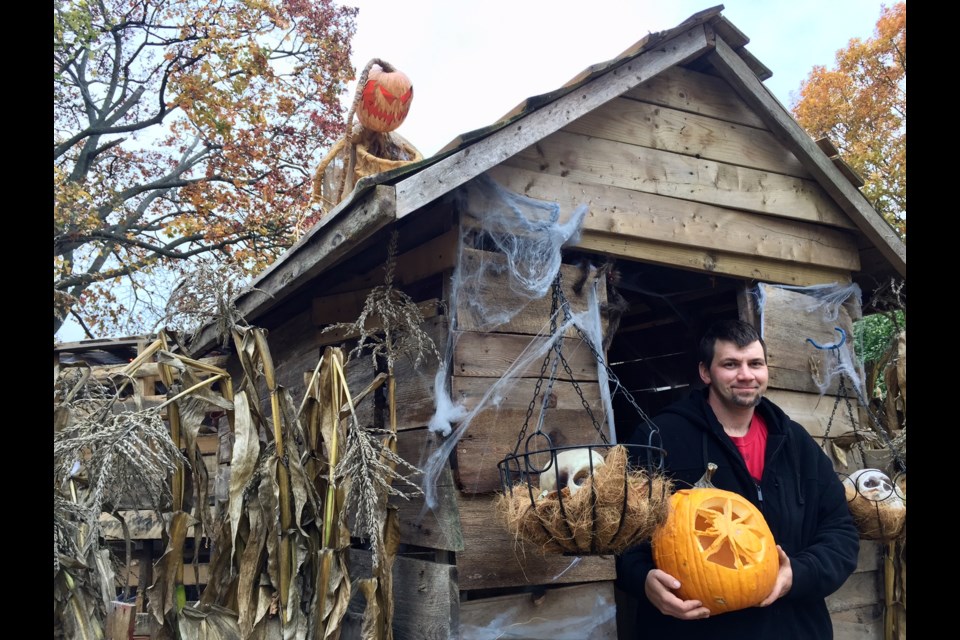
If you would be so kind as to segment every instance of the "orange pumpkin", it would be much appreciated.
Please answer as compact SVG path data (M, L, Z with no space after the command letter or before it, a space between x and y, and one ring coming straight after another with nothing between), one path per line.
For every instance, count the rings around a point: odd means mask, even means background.
M776 545L768 525L759 510L742 495L709 486L710 470L703 481L691 489L678 490L671 497L667 522L653 534L651 543L656 566L680 581L681 587L675 592L683 600L700 600L714 615L758 605L772 591L778 574L779 560Z
M397 129L407 117L413 97L413 88L410 79L403 73L394 69L386 70L375 63L369 69L366 82L363 87L356 113L361 124L368 129L383 133Z

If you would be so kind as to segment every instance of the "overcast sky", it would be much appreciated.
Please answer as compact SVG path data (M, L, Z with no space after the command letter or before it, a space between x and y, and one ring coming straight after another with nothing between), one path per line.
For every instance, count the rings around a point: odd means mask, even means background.
M342 4L359 7L352 61L358 75L372 58L383 59L408 75L414 84L414 97L408 118L397 131L427 158L459 135L493 123L526 98L555 90L590 65L610 60L648 33L671 29L696 13L720 3L691 0L405 0L342 0ZM834 66L835 54L854 37L870 38L883 4L876 0L726 0L722 14L749 38L747 49L774 73L765 83L788 109L793 95L815 65ZM56 337L65 342L84 339L81 329L70 319ZM352 82L344 99L346 106L353 100L355 86Z
M648 33L671 29L695 13L722 4L703 0L360 0L343 0L342 4L359 7L352 59L358 75L372 58L384 59L409 76L415 88L410 114L397 131L428 158L461 133L492 124L526 98L556 89L592 64L612 59ZM749 38L747 49L774 73L765 83L786 107L814 65L834 66L835 54L853 37L870 38L883 5L877 0L727 0L722 14ZM351 83L346 101L352 100L355 86Z

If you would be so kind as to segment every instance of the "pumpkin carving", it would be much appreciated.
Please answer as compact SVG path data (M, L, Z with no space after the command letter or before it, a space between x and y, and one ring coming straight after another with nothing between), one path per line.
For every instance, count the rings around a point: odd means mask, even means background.
M403 73L393 68L388 63L383 63L387 68L379 64L374 64L369 68L356 111L358 119L364 127L373 131L384 133L397 129L407 117L413 97L413 88L410 79Z
M691 489L681 489L671 496L667 522L653 534L651 543L656 566L680 581L681 586L675 593L683 600L699 600L714 615L758 605L773 590L779 567L778 552L771 532L760 511L742 495L716 488L708 480L717 466L711 462L704 477Z

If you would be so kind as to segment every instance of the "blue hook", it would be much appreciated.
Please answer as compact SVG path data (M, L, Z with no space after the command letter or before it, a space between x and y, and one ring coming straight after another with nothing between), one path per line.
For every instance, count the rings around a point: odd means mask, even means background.
M830 345L821 345L817 343L811 338L807 338L806 341L810 343L819 350L834 350L838 349L844 345L846 340L846 332L841 328L835 326L835 330L840 333L841 337L840 342Z

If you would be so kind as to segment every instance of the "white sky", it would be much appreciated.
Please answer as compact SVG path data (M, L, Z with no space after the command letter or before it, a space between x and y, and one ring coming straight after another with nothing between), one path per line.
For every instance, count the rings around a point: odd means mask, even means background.
M648 33L671 29L695 13L722 3L703 0L342 0L342 4L359 8L352 61L358 75L372 58L384 59L409 76L415 89L410 113L398 132L428 158L460 134L492 124L528 97L555 90L590 65L612 59ZM852 37L870 38L882 7L880 0L726 0L722 14L750 39L746 48L774 73L765 83L787 108L791 107L791 97L815 65L834 67L836 50L844 48ZM351 83L345 103L352 101L356 84Z
M352 61L358 75L372 58L384 59L409 76L414 84L414 97L408 117L397 131L428 158L459 135L492 124L526 98L555 90L590 65L612 59L648 33L670 29L697 12L721 4L704 0L417 0L341 0L341 4L359 7ZM854 37L870 38L883 4L878 0L726 0L722 14L750 39L747 49L774 73L765 83L788 109L794 94L815 65L833 67L836 53ZM61 342L83 340L82 330L70 319L56 336ZM351 83L343 100L347 107L354 97L355 84Z

